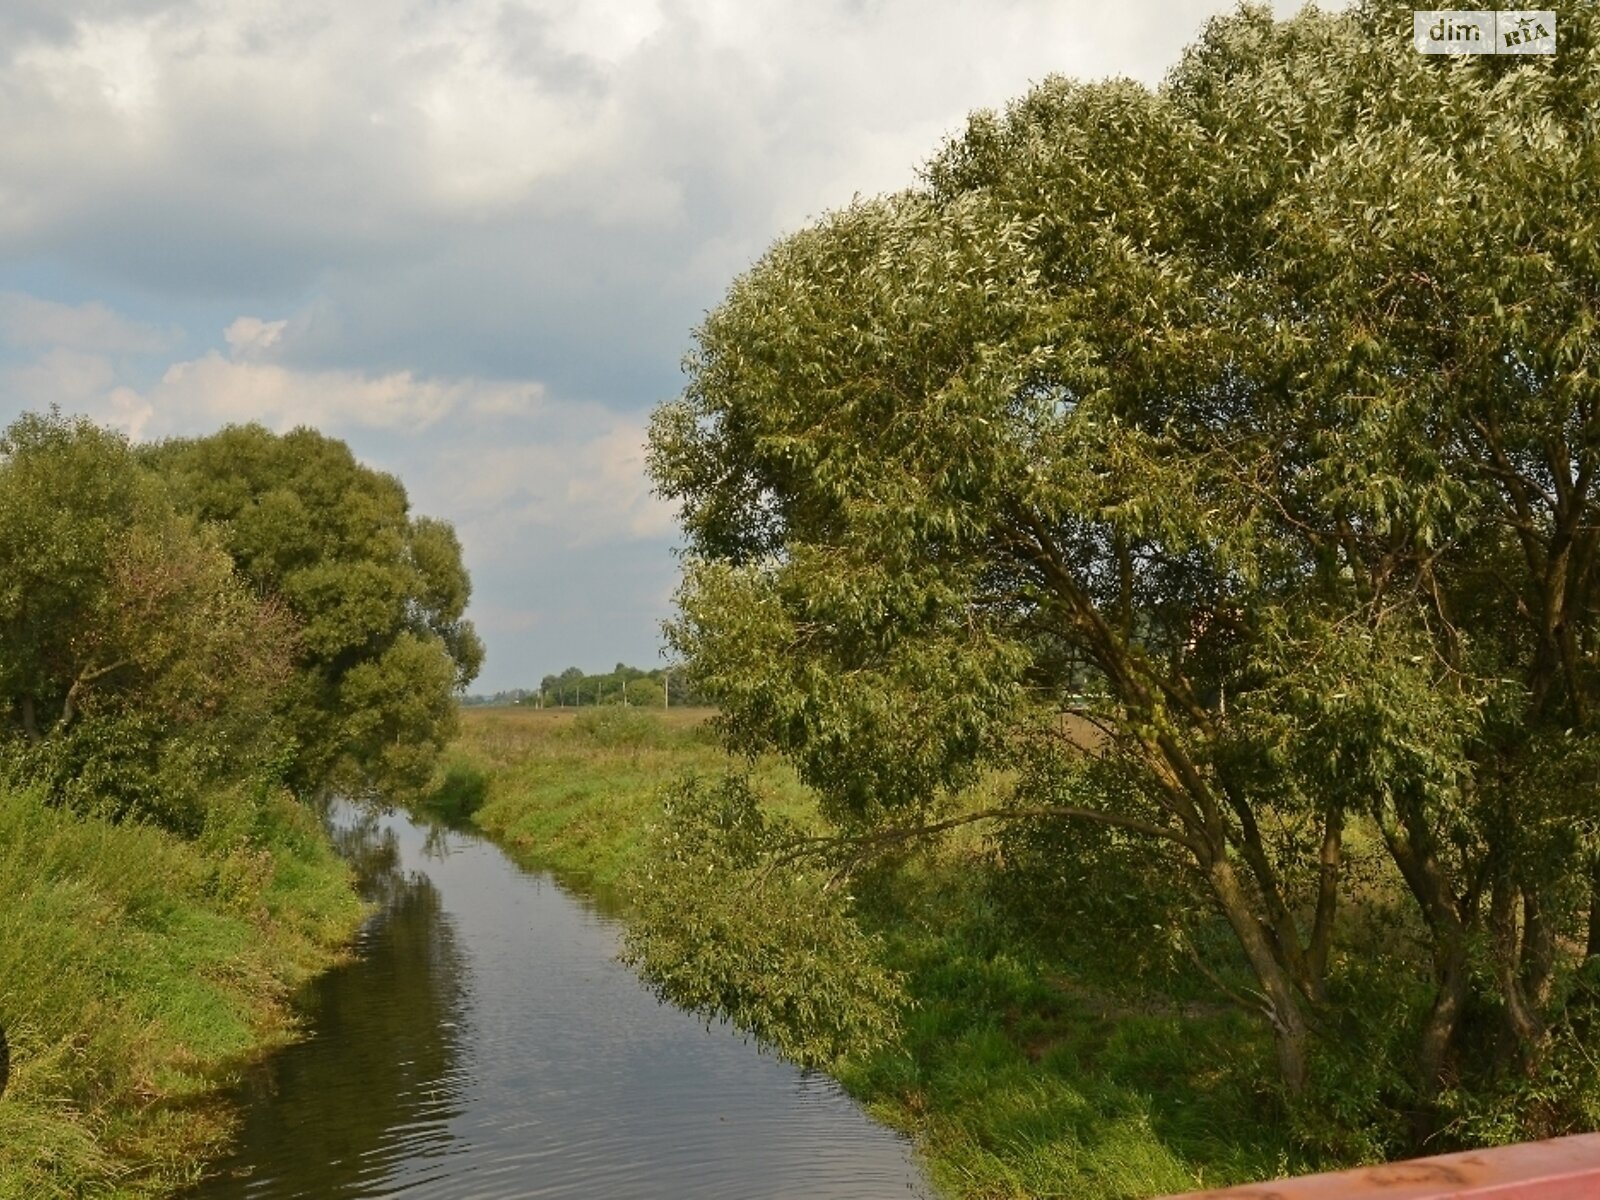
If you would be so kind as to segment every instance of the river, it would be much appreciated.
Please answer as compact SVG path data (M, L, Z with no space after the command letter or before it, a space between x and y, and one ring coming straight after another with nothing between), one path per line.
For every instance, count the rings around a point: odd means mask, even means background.
M528 1197L868 1200L931 1197L905 1140L871 1121L825 1076L798 1071L735 1033L659 1002L617 958L617 921L545 874L520 870L495 846L473 835L419 826L400 814L376 817L342 806L335 813L335 834L378 908L362 931L354 960L316 980L304 1001L308 1035L255 1068L239 1091L244 1117L236 1149L189 1200L352 1200L369 1197L494 1200Z

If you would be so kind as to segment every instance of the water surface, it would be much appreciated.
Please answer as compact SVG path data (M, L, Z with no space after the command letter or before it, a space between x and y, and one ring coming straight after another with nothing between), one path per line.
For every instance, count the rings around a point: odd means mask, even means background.
M340 809L338 836L380 908L362 932L357 959L317 980L307 999L308 1037L265 1062L244 1085L245 1114L237 1150L191 1200L333 1200L406 1196L464 1200L546 1197L871 1200L930 1196L904 1140L869 1121L829 1078L796 1070L728 1030L660 1004L616 958L616 923L542 874L519 870L494 846L472 835L419 828L400 814L379 818Z

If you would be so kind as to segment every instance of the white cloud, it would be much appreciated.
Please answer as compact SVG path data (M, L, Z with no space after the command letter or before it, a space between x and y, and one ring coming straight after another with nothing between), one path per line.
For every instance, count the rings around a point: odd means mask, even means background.
M447 504L466 544L481 561L525 553L530 541L570 548L667 538L675 528L672 507L654 496L644 470L644 422L591 405L566 405L562 416L571 428L563 434L506 445L453 449L418 462L402 476L415 482L420 505L434 499L441 506Z
M259 422L281 431L303 424L334 431L365 428L417 434L453 414L503 415L533 412L544 391L539 383L420 377L409 371L373 374L349 371L295 369L277 363L227 358L213 351L202 358L174 363L143 397L162 425L192 426L196 423Z
M150 424L155 414L153 406L135 390L126 386L117 386L106 393L102 404L94 406L93 410L99 419L112 428L119 429L135 442L148 439Z
M264 321L257 317L241 316L232 322L224 332L224 339L234 357L239 358L257 357L268 352L282 341L284 332L288 324L288 320Z
M653 495L645 471L645 425L641 422L625 421L586 444L579 462L585 468L569 479L564 498L566 512L582 515L576 523L575 543L598 541L620 533L635 539L663 538L675 530L673 507Z
M169 363L151 386L135 387L111 350L148 352L167 344L167 338L98 304L72 307L10 293L0 296L0 341L37 352L31 360L0 367L0 386L10 407L42 409L53 405L95 416L137 438L209 431L224 423L260 422L280 431L304 424L334 432L368 430L420 435L452 415L489 421L528 419L544 409L546 388L537 381L425 376L409 370L386 372L300 368L271 360L291 322L244 316L233 320L223 331L229 354L212 351L200 357Z
M136 120L148 114L156 102L163 65L160 58L171 42L163 46L157 19L113 17L107 20L77 22L75 39L69 44L36 44L19 46L14 53L16 65L60 100L78 104L97 99L117 116Z
M1111 6L1001 0L979 6L950 0L825 0L801 5L779 0L470 0L397 9L379 0L280 0L269 7L247 0L119 6L64 0L65 39L18 38L0 60L10 112L0 129L0 188L19 197L1 210L17 233L75 229L99 214L124 223L123 201L158 197L232 231L240 239L287 237L304 251L356 255L373 239L408 241L436 220L484 220L516 212L558 212L646 227L688 220L686 190L705 182L761 198L735 219L768 237L774 215L783 223L909 179L912 169L977 106L1001 104L1050 72L1159 78L1207 16L1231 6L1222 0L1128 0ZM175 245L197 232L169 224Z
M56 405L67 411L92 411L116 381L116 368L106 356L66 347L52 347L29 363L0 369L0 390L14 407L40 410Z

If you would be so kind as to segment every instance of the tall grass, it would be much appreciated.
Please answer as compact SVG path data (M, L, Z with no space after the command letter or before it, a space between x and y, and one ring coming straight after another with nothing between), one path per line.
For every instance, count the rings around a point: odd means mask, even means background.
M314 815L285 798L225 806L197 843L152 828L113 824L49 808L31 794L0 792L0 1017L11 1042L12 1078L0 1105L0 1200L164 1196L197 1177L201 1161L227 1136L229 1120L216 1092L245 1061L292 1035L287 995L310 974L329 964L360 918L360 906Z
M840 1065L840 1080L881 1120L916 1135L935 1182L946 1195L976 1198L1069 1196L1079 1200L1117 1200L1262 1178L1321 1166L1295 1155L1276 1097L1252 1081L1270 1077L1270 1048L1257 1025L1202 993L1119 978L1068 939L1034 939L1005 913L991 884L995 850L975 832L883 868L856 885L861 919L883 937L889 966L905 974L912 1000L897 1047ZM787 767L774 759L732 765L707 734L702 713L634 714L655 726L628 733L582 723L570 714L512 709L469 709L452 760L458 770L478 770L486 781L474 821L524 861L609 890L644 875L664 786L686 772L710 776L737 765L801 827L819 827L809 796Z
M604 890L614 887L642 861L649 827L660 815L660 788L685 773L716 774L730 764L705 727L707 711L682 709L647 715L639 710L536 710L520 708L464 708L463 731L446 759L445 774L473 769L488 773L488 785L473 821L522 860ZM791 814L805 811L803 791L788 769L769 759L754 766L758 777Z

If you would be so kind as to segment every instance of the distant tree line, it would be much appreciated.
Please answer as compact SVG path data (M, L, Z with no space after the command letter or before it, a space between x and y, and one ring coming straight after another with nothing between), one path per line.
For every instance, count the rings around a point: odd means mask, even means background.
M518 704L533 693L524 688L516 688L488 694L475 693L464 696L460 703L466 707L491 706L505 706Z
M587 707L610 704L655 708L705 705L707 701L687 671L676 666L645 670L618 662L611 672L590 674L575 666L543 677L539 689L524 693L515 703L536 707Z

